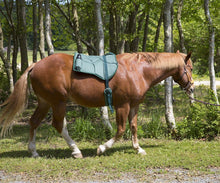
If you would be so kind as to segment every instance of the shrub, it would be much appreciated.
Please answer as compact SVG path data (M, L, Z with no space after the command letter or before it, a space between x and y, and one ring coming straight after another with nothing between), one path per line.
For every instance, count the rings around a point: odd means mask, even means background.
M218 136L220 131L220 111L218 106L205 105L198 103L194 103L189 110L189 112L184 120L178 123L177 122L177 127L179 135L182 138L196 138L200 139L203 138L209 140L211 140ZM212 93L210 90L210 95L212 99L208 102L212 103L215 101Z

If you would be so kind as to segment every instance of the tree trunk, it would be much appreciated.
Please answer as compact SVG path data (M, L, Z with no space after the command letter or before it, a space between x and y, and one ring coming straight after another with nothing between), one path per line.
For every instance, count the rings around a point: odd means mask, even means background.
M147 3L148 10L145 20L144 34L142 46L142 51L145 52L146 50L146 45L148 36L148 32L149 28L148 29L149 22L150 8L150 1L148 0Z
M33 6L33 62L37 62L37 33L38 35L37 26L37 0L33 0L32 2Z
M183 4L183 0L180 0L179 3L177 14L177 26L179 33L179 37L181 52L186 53L187 53L184 42L184 36L182 28L181 20L181 16Z
M54 48L52 43L51 32L51 23L50 8L50 0L45 0L45 31L46 39L48 50L48 55L50 55L54 54Z
M164 8L162 5L162 7L159 20L158 21L157 30L156 28L156 33L154 41L154 52L157 52L158 51L157 46L158 48L158 43L160 32L161 25L163 20L163 14Z
M148 17L145 17L145 12L143 12L138 18L138 26L136 30L136 34L135 38L131 41L130 47L132 52L137 52L139 47L139 39L140 41L139 35L142 28L144 19Z
M4 38L3 33L1 25L1 21L0 24L0 58L2 59L4 66L5 71L7 76L8 82L9 87L11 92L13 91L13 84L10 71L10 58L9 56L9 60L7 57L4 50L4 44L3 46ZM9 49L11 49L10 45L8 48ZM11 52L6 52L9 53L10 56L10 53ZM10 38L9 41L11 41Z
M40 37L39 48L41 58L42 60L45 56L45 40L44 27L44 23L43 8L43 1L45 0L39 0L38 2L39 6L38 4L39 21L39 33Z
M145 20L144 35L142 47L142 51L145 52L146 50L146 46L148 34L148 29L149 31L148 27L149 23L149 12L148 12L145 19Z
M109 21L109 37L110 35L109 43L109 47L110 51L116 54L117 54L117 26L116 28L117 24L117 20L116 13L114 7L115 6L111 6L109 12L110 13L109 18L110 18Z
M125 52L128 52L137 51L136 49L135 51L136 45L132 45L132 38L134 34L135 36L136 30L136 18L138 13L139 5L140 4L133 3L134 7L134 10L130 12L129 18L128 21L126 28L126 33L125 31L126 35L127 33L128 39L129 40L125 41Z
M15 84L17 80L17 62L18 46L18 41L16 31L14 28L12 37L13 41L14 44L13 45L13 50L12 63L13 83Z
M99 44L99 54L100 56L104 55L104 35L102 19L101 14L101 0L95 0L95 4L96 16L98 32ZM103 122L108 128L112 130L112 127L109 121L108 112L108 108L106 106L101 108L101 111ZM103 96L104 98L104 95Z
M72 20L73 24L73 25L75 36L77 46L77 50L80 54L81 53L83 52L83 48L82 47L80 35L79 30L79 23L77 10L74 0L72 0L71 3L72 3L72 7L73 21Z
M21 71L24 72L28 66L28 62L27 45L26 27L26 21L25 1L23 0L16 0L17 13L18 25L17 23L18 31L18 37L20 46L21 58Z
M173 110L173 106L172 101L173 99L172 94L173 84L172 77L170 77L165 80L165 111L166 109L165 115L167 124L169 129L171 133L174 132L175 132L175 128L176 128L174 115ZM166 52L172 52L172 17L171 12L173 1L174 0L166 0L164 8L164 47L165 45L164 50Z
M209 7L209 0L204 0L204 8L207 21L208 25L209 35L209 67L210 83L210 87L214 94L216 99L217 104L219 104L218 97L217 98L217 93L215 77L214 60L215 41L215 31L210 14Z
M18 46L17 31L14 22L12 11L14 8L14 1L8 1L8 2L5 0L4 3L5 8L6 12L7 15L4 14L2 9L0 7L0 12L5 16L8 24L10 28L9 33L9 47L12 45L11 44L11 40L13 40L13 48L12 65L12 75L13 83L14 85L17 79L17 60ZM10 51L12 51L8 47L7 55L7 59L9 63L10 60Z

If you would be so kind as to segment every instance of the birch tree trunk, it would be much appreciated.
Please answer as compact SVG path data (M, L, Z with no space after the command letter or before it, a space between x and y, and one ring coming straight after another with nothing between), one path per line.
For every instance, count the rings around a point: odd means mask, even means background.
M104 35L102 19L101 14L101 0L95 0L95 4L96 16L98 30L99 46L99 54L100 56L104 55ZM108 110L107 106L101 108L101 111L103 122L108 128L112 130L112 127L110 123L108 114ZM104 95L103 96L104 98Z
M39 49L41 58L42 60L45 56L45 40L44 27L44 23L43 8L43 1L45 0L38 0L38 5L39 3L38 7L39 21L39 37L40 35Z
M11 74L10 69L10 57L7 57L4 51L4 44L3 46L4 38L3 33L1 25L1 21L0 23L0 58L2 59L4 66L5 71L7 76L8 82L9 87L11 92L12 92L14 87L13 88L13 83ZM10 45L8 48L9 49L11 49ZM9 38L9 44L11 40ZM10 55L10 52L7 53Z
M46 40L48 48L48 55L50 55L54 54L54 48L52 43L51 32L51 23L50 8L50 0L45 0L45 30Z
M215 41L215 31L210 14L209 7L209 0L204 0L204 8L207 21L209 33L209 67L210 83L210 87L214 94L216 99L216 103L219 104L218 97L217 98L217 93L215 77L214 60Z
M166 109L165 115L167 124L169 129L171 133L175 132L176 125L173 111L173 106L172 102L173 98L172 94L173 88L173 82L172 77L170 77L165 80L165 111ZM164 47L165 45L164 51L167 52L172 52L172 25L171 10L173 2L173 0L167 0L165 1L164 10Z
M177 26L179 33L180 44L181 52L186 53L187 53L184 42L184 36L182 28L181 20L181 16L183 4L183 0L180 0L179 3L177 14Z
M71 3L72 3L72 7L73 21L72 20L73 24L73 25L75 36L77 47L77 51L80 53L84 52L83 51L83 50L80 37L79 28L79 22L77 10L74 0L72 0Z
M20 46L21 58L21 71L24 72L28 66L28 61L27 48L27 44L26 27L26 22L25 5L25 1L23 0L16 0L17 12L18 25L17 23L18 31L18 37Z

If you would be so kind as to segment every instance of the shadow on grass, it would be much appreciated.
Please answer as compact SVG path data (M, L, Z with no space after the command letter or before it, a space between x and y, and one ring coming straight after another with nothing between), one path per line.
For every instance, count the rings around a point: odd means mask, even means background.
M56 159L61 159L72 158L70 149L66 148L67 149L55 149L37 150L37 151L41 157L49 159L55 158ZM26 150L20 150L16 151L11 151L0 153L0 159L3 158L22 158L31 157L31 153L30 153ZM114 147L106 151L103 155L104 156L110 156L117 152L123 152L127 154L135 154L136 152L131 146L123 145L120 147ZM98 156L96 155L97 151L97 148L83 148L85 149L81 149L83 156L85 158ZM142 146L145 150L145 148L159 148L165 145L144 145Z

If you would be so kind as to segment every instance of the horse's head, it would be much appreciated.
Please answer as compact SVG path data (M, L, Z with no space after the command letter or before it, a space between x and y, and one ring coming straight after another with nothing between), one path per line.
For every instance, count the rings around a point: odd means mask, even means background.
M173 77L174 81L178 83L182 89L186 91L187 94L193 93L194 89L194 82L192 76L192 72L193 68L191 58L190 60L191 55L191 51L188 55L184 55L183 57L185 64L181 66L179 66L178 71Z

